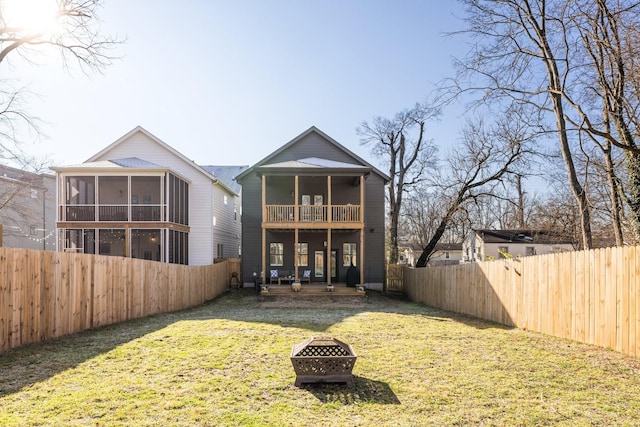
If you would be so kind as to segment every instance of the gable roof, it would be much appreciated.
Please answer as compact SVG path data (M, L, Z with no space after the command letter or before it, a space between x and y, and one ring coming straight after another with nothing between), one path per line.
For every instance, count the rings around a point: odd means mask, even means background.
M346 170L350 167L353 171L369 169L382 178L387 183L390 179L387 175L382 172L314 126L312 126L275 151L235 177L239 182L252 171L258 169L268 169L273 170L277 168L283 169L288 168L300 169L315 168L337 169ZM351 164L312 157L308 158L279 163L270 164L269 162L281 153L285 151L303 139L311 133L315 133L358 162L360 164Z
M567 237L549 230L533 230L529 229L499 230L482 229L480 230L475 230L476 235L482 239L486 243L505 243L528 244L572 244L572 240Z
M238 196L238 192L233 189L224 181L215 176L208 171L199 166L193 161L142 127L137 125L136 127L100 151L89 158L84 164L93 164L95 168L99 161L97 160L106 155L110 151L129 140L135 133L141 133L162 147L197 171L213 181L215 184L219 185L227 191ZM130 158L128 159L117 159L121 163L116 163L113 159L111 166L117 165L126 168L146 168L141 165L145 162L149 165L151 169L162 166L136 158ZM136 159L139 163L134 166L135 161L132 159ZM81 167L80 164L75 166Z

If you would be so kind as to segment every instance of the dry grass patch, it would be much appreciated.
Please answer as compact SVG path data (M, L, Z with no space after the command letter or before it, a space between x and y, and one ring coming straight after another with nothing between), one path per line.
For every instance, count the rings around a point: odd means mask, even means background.
M115 325L0 354L0 425L109 425L241 426L498 425L635 425L640 424L640 362L613 352L488 323L373 293L366 302L355 307L333 306L318 308L289 304L282 308L257 303L253 291L233 291L208 304L193 309ZM354 370L355 386L351 389L333 384L294 387L295 375L289 357L291 346L311 336L325 333L353 345L358 357Z

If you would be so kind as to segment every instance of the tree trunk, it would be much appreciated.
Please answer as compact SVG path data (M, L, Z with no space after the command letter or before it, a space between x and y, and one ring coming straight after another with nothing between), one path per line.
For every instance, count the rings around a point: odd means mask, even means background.
M517 220L519 228L525 228L526 224L525 225L524 202L524 192L522 186L522 175L516 175L516 185L518 197L518 205L517 210L518 208L517 216L518 214Z
M621 214L622 208L622 204L620 198L620 190L617 178L615 175L611 153L611 144L608 143L604 153L605 165L610 196L611 204L611 214L612 226L616 242L616 246L622 246L624 242L623 238Z
M556 93L551 93L550 96L552 100L554 108L561 151L567 172L570 188L577 202L580 215L580 219L582 243L582 249L587 250L592 248L592 240L590 218L590 210L586 193L580 183L576 171L568 140L561 96Z

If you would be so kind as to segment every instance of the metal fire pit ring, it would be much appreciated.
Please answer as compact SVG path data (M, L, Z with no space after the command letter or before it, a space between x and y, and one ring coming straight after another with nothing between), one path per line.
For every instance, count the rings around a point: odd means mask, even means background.
M304 383L345 383L349 387L353 387L353 377L352 372L357 356L351 346L332 337L320 336L314 336L292 347L290 358L296 374L295 386L299 387Z

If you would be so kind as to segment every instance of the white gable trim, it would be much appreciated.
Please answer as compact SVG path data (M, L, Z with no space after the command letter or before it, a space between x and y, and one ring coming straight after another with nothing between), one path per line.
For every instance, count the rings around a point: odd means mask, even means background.
M137 125L136 127L103 149L86 160L86 162L92 162L96 161L107 154L107 153L126 141L132 136L138 132L143 134L153 141L167 150L172 154L209 179L215 184L218 185L233 195L238 196L238 194L230 188L222 181L214 177L204 169L199 166L193 161L142 127Z

